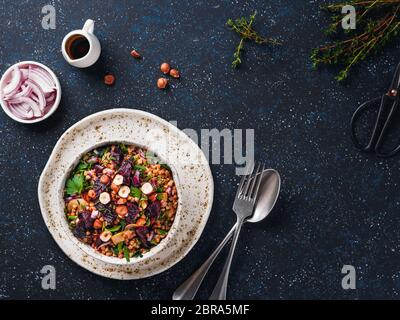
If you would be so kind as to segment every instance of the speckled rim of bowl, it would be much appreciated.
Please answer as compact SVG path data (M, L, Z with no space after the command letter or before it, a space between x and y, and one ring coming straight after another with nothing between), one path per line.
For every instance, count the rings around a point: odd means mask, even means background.
M0 93L5 85L7 79L11 73L14 66L23 66L31 64L36 65L46 70L51 76L54 80L56 85L57 93L54 103L50 110L42 117L33 119L32 120L26 119L21 119L15 116L9 109L5 104L1 94L0 95L0 104L5 113L11 118L16 121L22 123L26 124L30 124L37 123L44 120L52 115L58 107L60 103L61 97L62 92L60 83L57 77L53 71L48 67L41 63L33 61L21 61L11 66L5 71L0 80Z
M204 228L211 210L213 198L213 181L211 171L204 155L195 143L181 131L166 121L154 115L143 111L131 109L110 109L89 116L80 121L67 130L58 141L52 153L40 178L38 189L39 201L43 217L54 239L65 253L74 261L88 270L106 277L118 279L134 279L147 277L164 271L182 259L196 243ZM118 141L143 146L156 153L164 160L163 156L149 144L154 139L148 137L153 127L149 128L148 123L158 126L168 133L176 134L176 139L172 145L183 154L186 149L180 150L179 143L189 143L190 151L199 163L194 165L178 168L167 162L171 167L174 177L177 181L179 201L177 214L173 225L167 237L141 258L132 258L129 263L122 259L104 256L76 239L68 228L67 222L64 215L64 203L62 197L62 191L67 175L77 162L83 153L97 146ZM105 122L107 130L107 138L99 138L95 143L89 142L79 148L64 146L69 140L80 139L85 132L96 135L94 128L101 127ZM132 138L132 129L145 127L149 133L143 135L145 141L140 142ZM59 177L53 178L50 172L59 172L60 169L64 173ZM118 134L114 133L115 128L110 124L115 122L119 130ZM122 129L121 123L130 127L131 131Z

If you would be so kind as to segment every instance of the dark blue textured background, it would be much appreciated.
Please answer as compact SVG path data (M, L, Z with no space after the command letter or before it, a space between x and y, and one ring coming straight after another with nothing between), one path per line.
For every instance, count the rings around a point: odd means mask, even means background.
M36 192L39 176L57 140L67 128L87 115L113 107L128 107L146 110L169 120L178 120L178 128L226 128L255 128L256 156L280 171L283 179L282 193L274 211L264 223L244 226L233 265L229 290L229 298L279 299L308 298L398 298L400 291L399 227L400 223L399 157L384 161L361 153L353 147L348 132L348 122L358 103L385 92L398 60L399 45L396 41L384 53L365 62L355 69L348 85L337 84L332 70L311 71L310 50L327 40L321 31L329 18L317 8L323 1L76 1L0 1L0 71L21 60L35 60L50 66L59 77L63 91L62 102L56 113L45 122L34 125L20 125L0 112L0 134L2 145L0 155L0 298L64 298L83 299L98 298L169 299L174 289L203 262L236 220L231 209L236 181L233 165L212 165L215 182L215 201L209 221L199 242L184 260L166 272L148 279L133 281L110 280L92 274L70 261L53 241L41 217ZM96 66L85 70L74 69L64 61L60 52L61 39L67 32L81 27L88 17L96 21L95 31L103 46L101 59ZM238 71L230 69L232 55L239 38L225 27L226 19L250 14L256 8L259 13L255 27L262 33L280 38L285 43L279 49L246 44L245 62ZM168 61L182 71L182 81L173 82L169 91L159 91L155 86L162 61ZM41 290L39 270L46 264L55 265L57 272L57 290ZM355 265L357 272L357 290L346 291L341 288L341 269L344 264ZM41 7L48 3L54 4L57 12L56 30L41 29ZM199 298L207 298L220 270L215 268L200 291ZM104 72L113 72L117 78L116 86L110 88L101 83ZM137 48L145 59L135 61L129 54L132 48Z

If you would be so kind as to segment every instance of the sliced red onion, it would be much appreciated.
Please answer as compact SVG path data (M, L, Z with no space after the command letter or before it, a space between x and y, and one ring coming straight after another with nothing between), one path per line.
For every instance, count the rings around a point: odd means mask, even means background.
M96 248L99 249L100 249L100 248L108 245L111 244L111 241L109 241L104 243L103 243Z
M54 80L49 73L45 70L37 66L33 65L34 66L30 66L31 70L35 70L38 74L40 74L45 81L46 81L49 86L55 90L56 89L56 85Z
M21 91L20 91L12 96L8 96L4 97L5 102L6 101L12 99L13 99L24 96L30 96L30 95L32 92L32 88L29 86L24 84L21 88L22 88Z
M27 111L25 107L23 105L19 104L11 104L11 106L9 108L12 113L19 118L26 119L31 119L34 115L33 116L33 112L31 109Z
M56 97L56 93L54 92L46 96L46 99L47 103L53 102L54 101Z
M28 79L29 75L29 69L26 67L22 67L24 68L20 68L21 73L22 75L22 79L23 81L27 79Z
M43 113L47 102L46 101L45 96L43 90L32 81L29 79L27 79L25 83L32 88L33 93L36 95L38 101L38 105L41 112L42 113Z
M19 88L21 84L21 72L17 66L14 66L12 73L11 81L3 88L3 94L4 96L8 96L14 94Z
M33 112L34 117L41 117L42 115L42 113L37 103L32 99L28 97L19 97L15 99L9 101L9 103L14 104L21 104L27 107L29 106Z
M42 88L43 92L48 93L54 92L55 88L50 84L48 82L38 70L39 69L30 68L29 71L29 76L28 74L29 79L35 82L38 86Z
M12 113L17 117L23 119L30 119L44 116L54 105L57 95L57 91L55 81L48 71L36 65L29 65L21 67L14 66L12 70L11 78L9 82L0 93L3 97L4 102Z

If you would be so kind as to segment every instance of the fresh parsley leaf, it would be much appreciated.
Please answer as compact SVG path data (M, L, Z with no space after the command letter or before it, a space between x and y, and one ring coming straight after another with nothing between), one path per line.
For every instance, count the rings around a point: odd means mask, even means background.
M119 146L122 152L125 154L128 152L128 147L124 144L121 143Z
M134 168L135 170L144 171L146 170L146 167L141 165L134 165Z
M139 198L140 199L142 194L141 190L139 188L135 187L131 187L130 190L130 195L135 198Z
M77 167L77 171L84 171L89 169L90 165L91 164L86 163L81 161L78 165Z
M119 252L118 247L113 247L112 249L114 253L114 254L118 255Z
M166 235L167 233L167 231L160 229L155 229L158 234L162 235Z
M75 176L71 179L67 180L66 189L67 194L70 195L77 195L81 194L82 190L84 186L84 179L83 175L79 174L80 175L73 175Z

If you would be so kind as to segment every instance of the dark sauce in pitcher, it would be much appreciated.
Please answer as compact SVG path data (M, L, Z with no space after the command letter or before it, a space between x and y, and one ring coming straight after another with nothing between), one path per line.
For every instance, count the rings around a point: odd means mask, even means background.
M66 51L69 57L74 60L79 59L87 55L88 51L89 53L90 46L89 42L87 38L81 35L75 35L70 37L67 41L66 46Z

